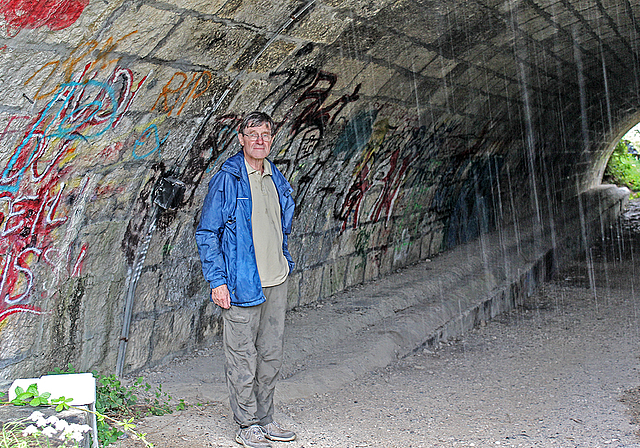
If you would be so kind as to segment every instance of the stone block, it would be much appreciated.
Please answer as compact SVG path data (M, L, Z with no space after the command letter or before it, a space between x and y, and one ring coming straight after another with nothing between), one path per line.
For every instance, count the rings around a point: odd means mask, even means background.
M191 338L194 328L193 329L194 315L193 310L187 310L183 309L172 312L164 313L158 316L155 321L155 327L153 331L153 346L151 356L151 363L158 363L174 353L179 352L186 349L191 342Z
M250 111L256 109L258 102L257 98L265 97L269 94L271 85L268 82L262 79L252 79L242 85L241 89L233 100L230 106L233 110L244 111Z
M81 232L79 240L86 244L87 252L83 262L83 271L90 272L101 272L101 275L109 277L117 277L126 275L126 266L122 266L122 253L120 250L120 246L126 223L108 222L99 222L84 226Z
M420 238L414 239L412 238L409 243L409 247L408 249L406 261L407 261L405 265L409 265L417 262L421 260L421 242Z
M428 77L441 79L446 77L458 64L455 60L447 59L441 56L437 56L430 61L427 65L421 72L422 75Z
M287 308L288 310L300 305L300 285L302 276L302 272L294 270L294 272L289 274L288 281Z
M533 33L531 37L536 40L542 41L543 40L550 38L553 36L557 33L557 29L554 25L548 25L544 27Z
M319 267L310 268L304 271L300 288L300 305L308 304L317 300L321 297L323 266L317 266Z
M369 96L375 96L381 94L382 87L393 77L397 76L396 72L388 67L382 66L375 63L369 63L356 77L354 80L354 85L361 84L360 95Z
M296 48L296 44L291 42L280 40L272 43L256 61L252 66L248 67L249 71L253 72L264 73L277 69L284 61L286 61Z
M331 258L340 258L351 254L356 251L356 242L359 240L358 237L359 230L349 228L344 231L339 233L334 240L332 244ZM360 241L362 238L360 236Z
M3 89L3 94L0 101L3 106L28 111L39 94L58 90L58 85L61 81L57 79L44 87L45 79L51 70L44 69L45 64L58 59L59 55L53 51L41 51L27 52L22 50L6 49L0 52L0 85ZM10 131L22 129L22 132L17 132L14 138L8 141L3 138L2 146L8 145L10 141L23 137L28 128L30 121L26 118L13 117L17 114L13 113L1 121L10 120ZM36 103L44 107L52 98L43 98ZM20 84L21 89L12 89L8 87ZM3 153L2 158L6 157Z
M224 70L231 60L235 60L243 50L247 42L256 35L252 32L242 28L229 28L222 24L193 17L189 17L184 20L172 33L165 43L154 55L162 59L182 61L214 70Z
M429 254L434 255L440 253L443 249L443 245L444 231L442 228L436 229L434 228L430 245Z
M394 35L386 35L376 42L366 53L372 57L379 59L386 60L390 63L398 63L397 60L398 56L409 49L415 46L411 41L400 36ZM404 67L403 63L398 65L400 65Z
M215 15L226 2L228 1L224 0L166 0L166 4L173 5L178 9L185 9L198 12L202 14L209 15Z
M380 275L380 263L381 251L378 249L372 250L367 254L367 261L365 266L364 275L364 281L366 282L378 278Z
M411 79L401 75L397 75L391 79L382 87L381 91L384 92L384 97L387 98L400 101L407 101L413 99L415 100L415 82L417 82L416 78Z
M133 8L128 10L115 21L108 30L108 34L116 41L120 41L118 44L118 51L136 55L142 58L148 56L155 50L158 43L163 41L169 34L174 26L181 17L174 11L170 11L158 9L147 5L143 5L134 10Z
M102 28L104 22L123 5L118 2L88 2L82 13L74 23L69 27L58 30L40 29L40 33L46 30L43 41L51 45L64 45L70 48L75 48L79 46L84 42L88 42L96 35L98 30ZM34 39L33 42L38 43L42 41Z
M355 255L348 257L348 262L346 268L347 270L345 274L344 287L347 288L364 282L365 266L367 258L367 254L363 254L361 255Z
M372 18L379 14L382 10L392 3L397 3L393 0L377 0L374 2L367 0L355 0L349 4L351 12L358 17L365 18ZM340 8L344 6L344 2L340 0L327 0L323 3L333 7Z
M313 9L303 17L299 24L296 24L288 34L298 39L302 39L321 44L332 44L339 38L345 28L352 23L352 18L347 15L341 14L331 8L327 8L325 5L316 3Z
M148 319L139 320L131 323L130 331L128 340L123 371L125 373L137 370L148 364L151 358L151 351L154 345L152 338L154 333L155 318L146 318Z
M225 2L223 6L215 13L218 17L226 19L231 19L239 23L249 24L252 27L270 30L277 30L287 21L294 10L288 2L284 2L275 4L268 2L258 2L251 0L235 0Z
M155 270L147 270L141 273L137 285L134 300L133 315L146 314L156 311L166 310L171 305L166 300L166 292L160 282L160 273Z
M396 55L397 56L390 61L414 73L419 73L423 71L427 65L433 61L437 56L437 54L420 46L413 45Z
M327 297L345 288L345 276L349 261L347 257L337 259L334 263L329 262L325 264L323 274L321 296L323 297Z
M329 59L323 66L323 70L337 75L336 83L334 86L335 91L353 90L360 81L355 81L358 74L362 72L367 65L367 62L356 59L350 58L348 54L342 54Z
M419 247L420 253L420 259L422 260L429 259L432 255L430 251L431 249L431 242L432 236L430 232L425 234L421 235L419 239L415 245Z

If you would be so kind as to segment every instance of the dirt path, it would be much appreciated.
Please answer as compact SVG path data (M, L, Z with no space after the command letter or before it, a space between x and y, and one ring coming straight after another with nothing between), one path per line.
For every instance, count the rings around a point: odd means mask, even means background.
M525 308L512 312L435 350L422 350L383 369L369 373L339 390L310 398L281 403L278 409L278 418L298 432L300 440L287 444L273 444L278 447L477 447L500 446L531 447L640 447L627 405L620 402L628 391L640 385L639 364L640 302L628 277L628 265L598 263L596 294L588 287L588 273L582 264L561 272L557 280L547 285L527 303ZM139 427L157 447L236 447L233 437L234 426L225 402L192 407L169 416L146 418Z

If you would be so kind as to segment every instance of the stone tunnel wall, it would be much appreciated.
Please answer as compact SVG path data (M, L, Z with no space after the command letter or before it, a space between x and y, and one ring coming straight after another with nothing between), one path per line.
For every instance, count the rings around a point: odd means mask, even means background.
M243 113L259 108L272 114L277 123L272 159L291 181L298 208L289 247L297 263L290 282L289 306L308 303L452 248L496 227L514 225L521 214L562 217L562 203L598 184L611 141L638 111L638 57L636 39L640 7L627 1L363 1L150 0L144 1L53 0L48 2L9 0L0 4L0 209L2 220L0 230L0 378L40 374L71 362L79 370L115 371L128 291L135 292L124 368L127 373L207 343L218 330L218 320L201 272L193 235L208 180L225 159L239 150L235 130ZM159 184L169 177L185 185L184 195L168 202L161 199Z

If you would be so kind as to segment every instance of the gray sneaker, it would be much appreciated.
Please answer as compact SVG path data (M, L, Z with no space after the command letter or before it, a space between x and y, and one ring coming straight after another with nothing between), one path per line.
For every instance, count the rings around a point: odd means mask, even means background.
M271 448L272 446L267 440L261 426L256 424L246 428L240 428L236 436L236 442L242 445L246 448Z
M296 436L295 432L282 428L277 422L272 422L262 427L262 430L266 438L273 441L279 441L286 442L295 440Z

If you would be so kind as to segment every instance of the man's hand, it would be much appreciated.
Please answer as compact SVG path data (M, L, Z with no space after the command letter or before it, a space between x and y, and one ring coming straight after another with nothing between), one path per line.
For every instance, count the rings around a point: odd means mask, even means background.
M230 296L226 283L211 290L211 298L213 302L219 306L224 309L230 309Z

